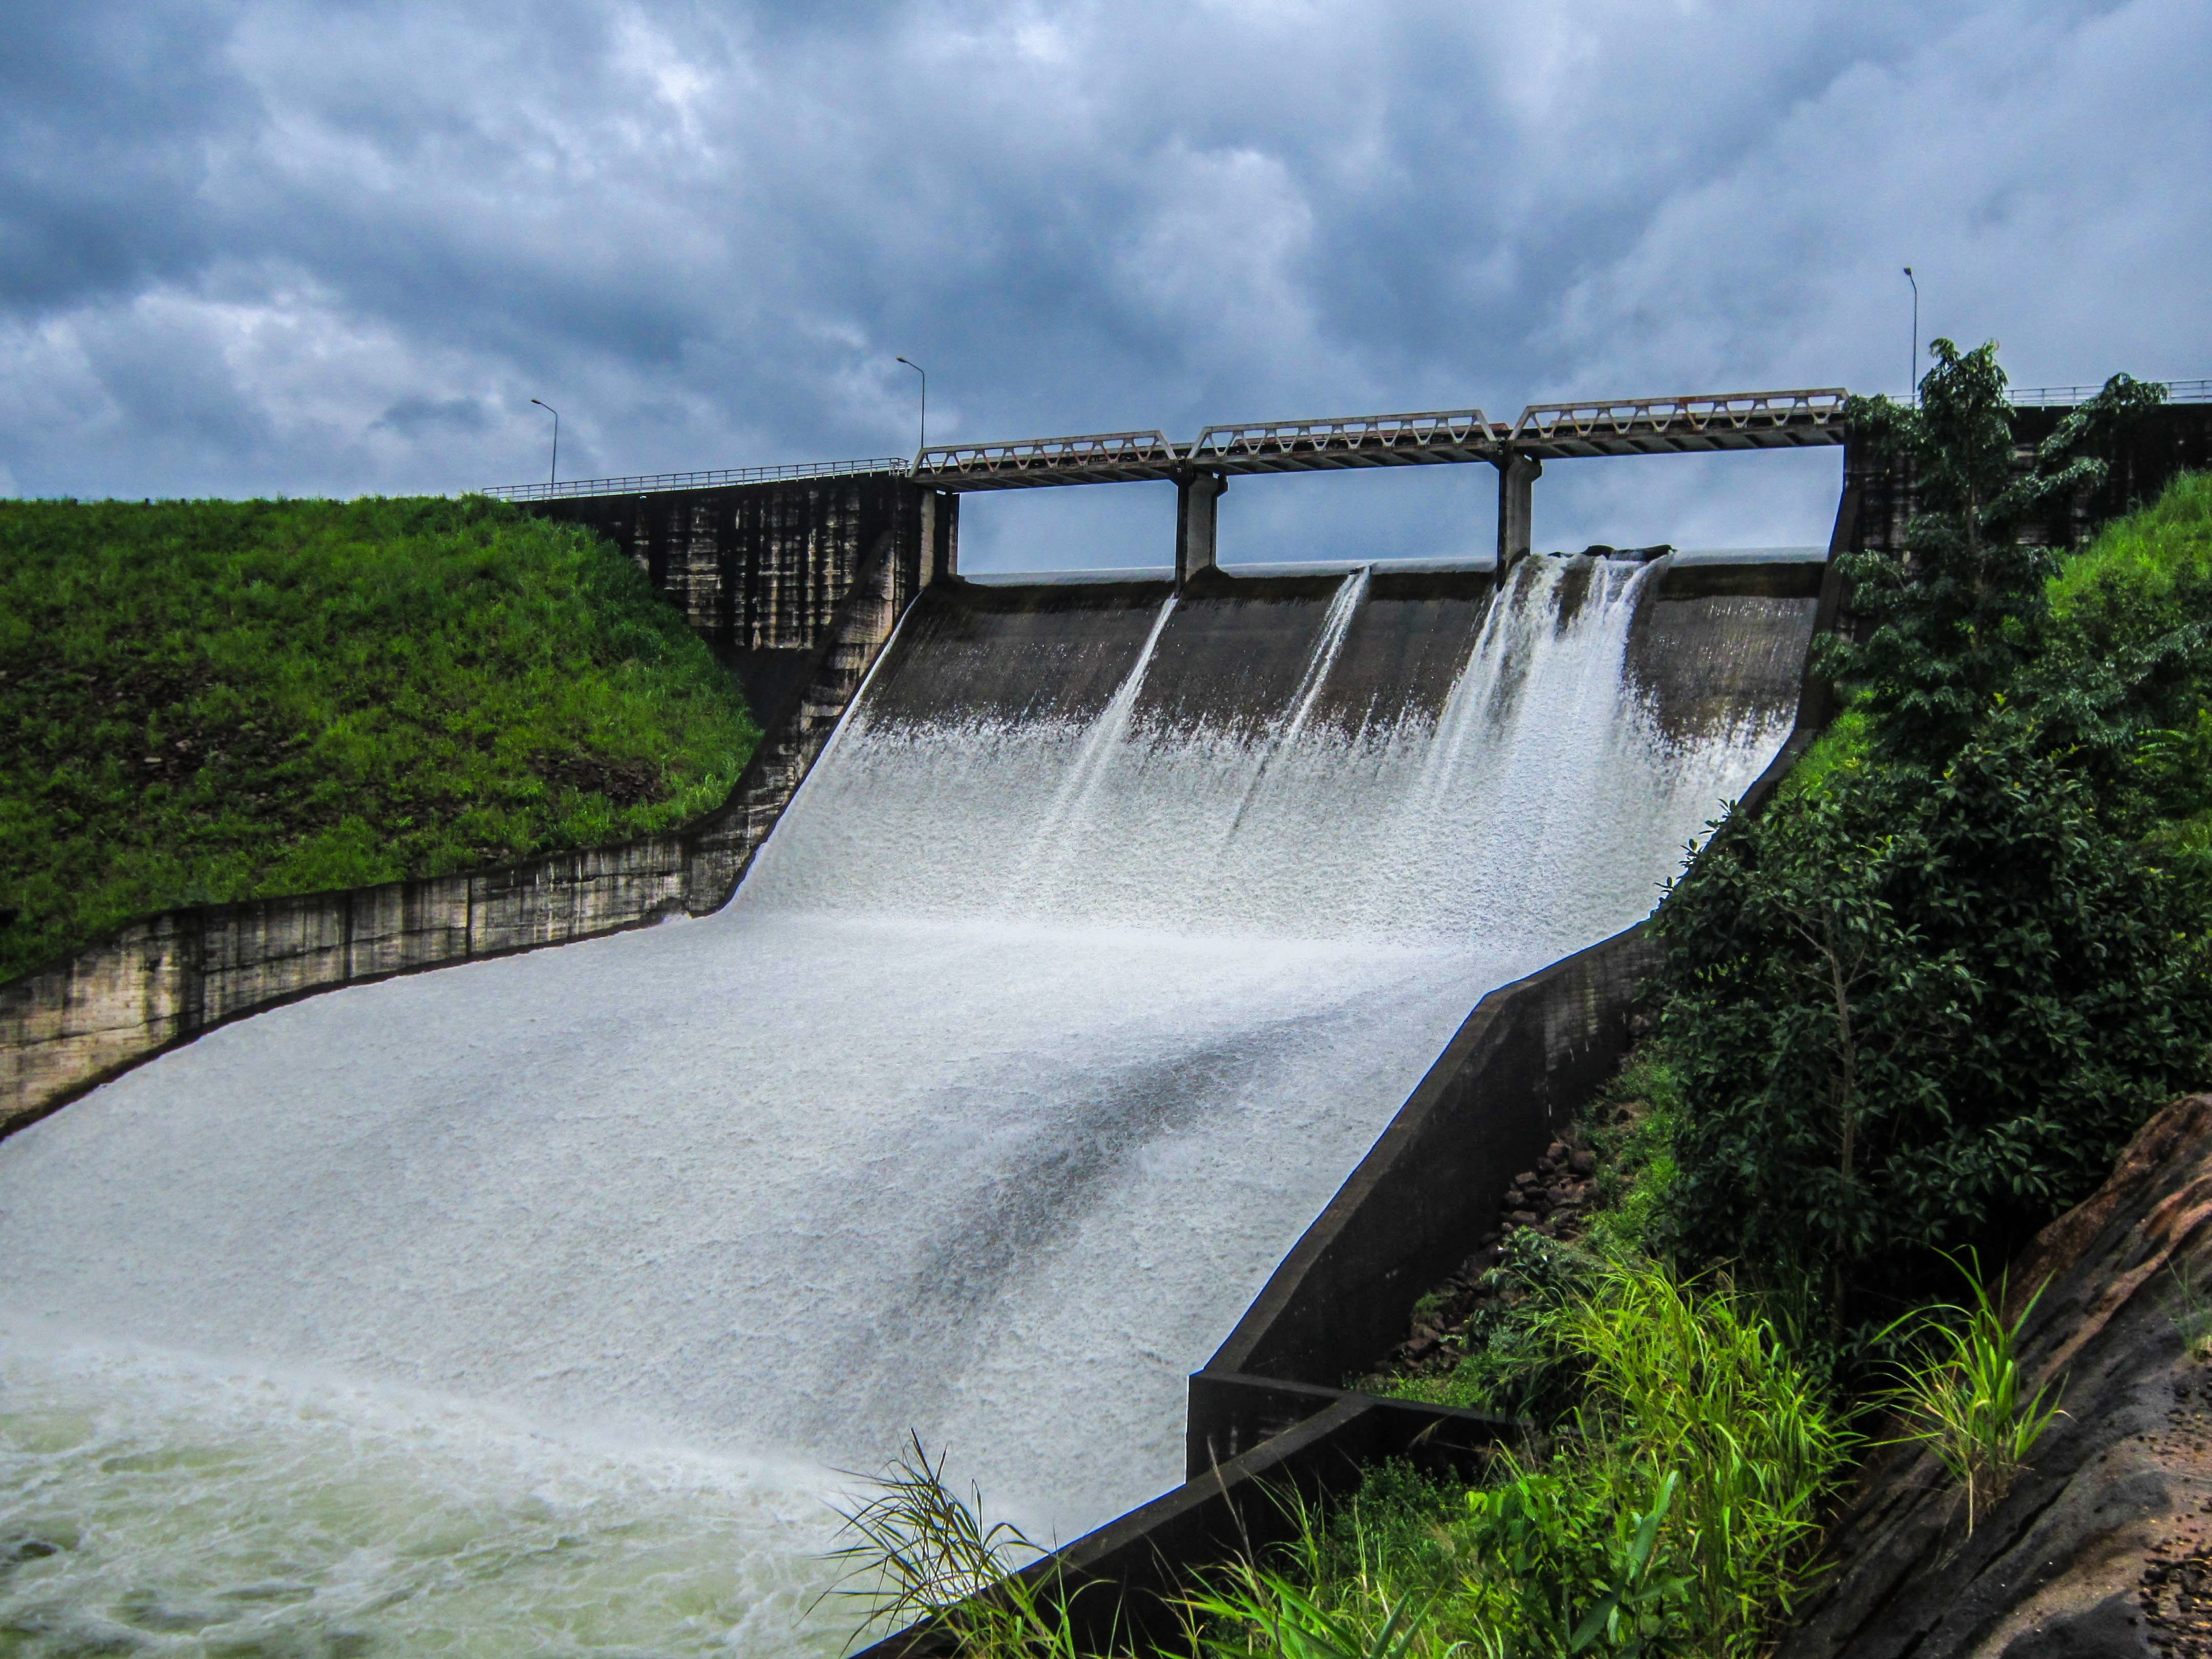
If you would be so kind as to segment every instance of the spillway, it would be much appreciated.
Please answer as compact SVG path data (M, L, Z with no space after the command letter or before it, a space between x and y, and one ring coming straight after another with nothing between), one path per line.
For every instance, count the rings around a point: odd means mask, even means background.
M1805 599L1669 600L1668 562L1526 560L1501 599L1486 577L1351 572L1173 595L1162 585L932 588L918 601L729 908L713 917L323 995L204 1036L0 1145L0 1627L48 1650L836 1652L848 1620L805 1608L824 1583L836 1470L878 1468L912 1429L1040 1537L1071 1538L1180 1480L1184 1379L1210 1352L1484 993L1644 915L1689 840L1771 757L1789 729L1812 608Z

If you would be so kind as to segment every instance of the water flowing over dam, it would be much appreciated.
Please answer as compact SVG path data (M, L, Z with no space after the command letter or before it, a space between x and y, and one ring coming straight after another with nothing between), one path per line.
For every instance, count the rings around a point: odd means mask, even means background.
M328 994L210 1032L0 1144L0 1627L66 1651L222 1642L225 1651L836 1651L849 1618L805 1610L830 1577L831 1470L878 1468L912 1430L1041 1537L1070 1538L1182 1480L1183 1388L1483 994L1645 915L1689 842L1775 753L1792 723L1813 602L1693 583L1672 562L1534 557L1495 595L1488 574L1369 572L1235 582L932 587L921 596L729 908L711 917Z

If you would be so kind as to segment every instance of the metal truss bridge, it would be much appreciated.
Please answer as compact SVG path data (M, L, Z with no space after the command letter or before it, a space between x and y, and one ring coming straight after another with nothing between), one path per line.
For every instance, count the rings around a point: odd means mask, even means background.
M927 447L912 462L887 459L497 487L484 493L510 500L650 493L735 483L901 473L929 488L962 493L1040 486L1188 478L1198 474L1235 475L1486 461L1504 467L1519 458L1543 461L1566 458L1790 448L1840 444L1845 436L1841 387L1577 401L1528 405L1512 423L1490 422L1476 409L1208 426L1182 448L1157 430Z

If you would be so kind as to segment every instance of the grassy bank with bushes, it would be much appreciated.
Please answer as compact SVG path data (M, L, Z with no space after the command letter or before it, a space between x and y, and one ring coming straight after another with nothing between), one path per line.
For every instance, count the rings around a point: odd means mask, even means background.
M1433 1484L1403 1468L1371 1469L1356 1497L1301 1515L1295 1547L1202 1571L1188 1607L1191 1655L1532 1659L1752 1655L1767 1647L1807 1586L1826 1506L1875 1429L1930 1443L1973 1516L1999 1499L2061 1401L2020 1376L1996 1270L2035 1230L2090 1194L2140 1123L2174 1094L2212 1082L2212 477L2193 477L2071 554L2017 544L2014 530L2067 493L2100 484L2112 447L2159 392L2118 376L2018 470L1995 352L1939 343L1917 407L1855 400L1855 433L1911 458L1923 492L1903 556L1858 555L1845 568L1867 626L1820 647L1848 709L1761 816L1722 826L1660 908L1665 965L1646 989L1654 1030L1569 1139L1597 1157L1598 1208L1568 1243L1526 1227L1506 1238L1449 1370L1365 1380L1398 1395L1523 1415L1532 1432L1473 1480ZM1073 1654L1066 1628L1001 1582L1018 1541L1004 1535L931 1590L866 1539L853 1563L908 1589L902 1613L938 1610L968 1654Z
M734 683L634 567L588 533L477 498L332 501L0 502L0 979L25 972L139 915L171 908L428 876L670 829L721 802L758 738Z

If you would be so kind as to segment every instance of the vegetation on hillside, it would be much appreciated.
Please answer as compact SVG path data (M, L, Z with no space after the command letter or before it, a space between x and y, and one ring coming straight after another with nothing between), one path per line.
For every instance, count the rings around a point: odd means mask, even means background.
M333 501L0 502L0 979L24 972L138 915L173 907L441 874L551 849L605 842L670 828L720 804L757 738L732 679L629 562L588 533L474 498Z
M1856 702L1797 784L1755 819L1729 826L1677 883L1661 911L1664 1049L1682 1085L1671 1244L1691 1261L1728 1260L1765 1285L1818 1281L1832 1332L1856 1343L1952 1280L1943 1252L1972 1244L1999 1261L2101 1179L2130 1133L2163 1100L2212 1076L2212 883L2203 848L2212 774L2203 764L2212 697L2208 479L2191 478L2073 556L2010 544L2008 514L2050 492L2100 482L2099 445L2150 398L2123 376L2053 436L2029 476L1999 488L2012 455L1992 348L1963 355L1942 342L1917 412L1876 403L1853 411L1865 431L1909 451L1930 488L1902 556L1856 555L1845 568L1875 626L1863 642L1826 641L1828 668Z
M1848 708L1761 816L1724 824L1670 891L1658 917L1668 963L1649 990L1657 1025L1574 1135L1598 1154L1600 1211L1572 1244L1524 1229L1506 1239L1454 1370L1382 1384L1403 1396L1523 1414L1538 1433L1470 1480L1431 1481L1399 1465L1371 1469L1358 1495L1319 1510L1297 1506L1297 1543L1200 1573L1180 1653L1314 1659L1642 1659L1761 1652L1807 1582L1820 1519L1869 1412L1929 1444L1957 1483L1970 1530L2027 1463L2062 1394L2021 1374L2002 1285L1979 1273L2100 1182L2128 1135L2172 1093L2212 1081L2212 477L2191 477L2072 554L2018 544L2018 526L2102 480L2112 444L2160 392L2118 376L2017 472L1994 346L1967 353L1940 341L1917 407L1856 403L1857 429L1910 455L1925 489L1902 556L1861 556L1846 569L1872 627L1825 650ZM901 1613L935 1612L963 1654L1076 1654L1052 1596L1005 1582L1021 1550L963 1557L966 1598L909 1595ZM909 1590L901 1560L863 1547L851 1559ZM919 1534L957 1511L966 1540L990 1536L955 1502Z

